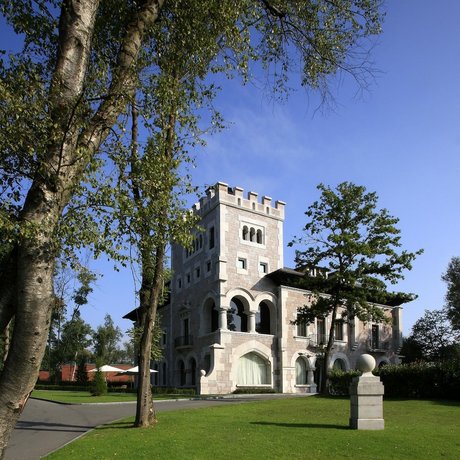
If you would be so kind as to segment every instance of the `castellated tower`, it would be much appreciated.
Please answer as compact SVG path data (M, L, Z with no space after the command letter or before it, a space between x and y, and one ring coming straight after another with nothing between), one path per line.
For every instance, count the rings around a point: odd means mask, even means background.
M249 192L245 198L241 187L230 188L227 184L220 182L207 190L207 195L194 205L193 209L201 218L192 249L187 250L175 244L172 249L172 266L173 276L171 294L172 318L170 334L175 338L175 347L171 349L169 363L177 361L175 385L183 383L197 386L200 375L218 369L221 377L215 381L212 391L229 390L230 369L221 369L215 359L231 360L233 347L263 329L269 337L265 338L267 350L271 356L275 345L273 333L276 326L276 312L272 282L265 275L283 267L283 227L285 202L277 201L273 204L271 198L264 196L259 201L257 193ZM255 300L264 292L264 299Z

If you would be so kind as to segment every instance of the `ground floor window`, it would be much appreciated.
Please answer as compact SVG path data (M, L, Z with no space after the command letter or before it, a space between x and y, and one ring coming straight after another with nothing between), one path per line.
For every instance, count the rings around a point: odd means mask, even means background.
M259 355L252 352L241 357L238 362L238 369L237 384L246 386L270 384L270 363Z
M333 369L335 370L344 371L348 370L345 362L343 359L338 358L334 361L333 365Z
M295 363L296 379L296 384L299 385L303 385L307 384L307 368L306 363L304 359L299 357L296 361Z

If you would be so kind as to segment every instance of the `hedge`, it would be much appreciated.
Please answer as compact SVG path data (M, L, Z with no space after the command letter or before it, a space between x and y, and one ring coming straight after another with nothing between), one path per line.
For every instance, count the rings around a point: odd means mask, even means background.
M434 363L420 362L396 365L386 365L374 371L374 374L380 376L385 389L385 396L407 398L446 399L460 400L460 361L456 360L444 362ZM328 375L328 389L330 394L337 395L349 395L349 386L353 377L360 374L358 371L350 371L346 372L334 371Z

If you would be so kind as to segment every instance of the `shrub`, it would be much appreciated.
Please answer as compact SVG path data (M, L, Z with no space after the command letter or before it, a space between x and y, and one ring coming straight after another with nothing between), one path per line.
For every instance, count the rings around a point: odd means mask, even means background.
M258 387L242 387L235 390L234 390L233 394L260 394L277 393L277 391L272 388Z
M351 371L332 370L328 375L327 386L327 390L328 394L333 395L349 395L349 388L353 378L362 374L358 371L350 370Z
M100 371L98 366L97 372L96 370L95 375L93 381L91 382L90 391L93 396L99 396L107 394L108 389L107 388L107 384L104 377L102 372Z

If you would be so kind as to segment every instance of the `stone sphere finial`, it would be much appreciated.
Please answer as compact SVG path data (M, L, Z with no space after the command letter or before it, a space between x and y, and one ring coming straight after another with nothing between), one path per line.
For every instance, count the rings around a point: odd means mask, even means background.
M362 354L358 359L356 365L357 369L363 373L363 375L367 375L371 374L376 365L376 361L375 361L374 357L368 354Z

